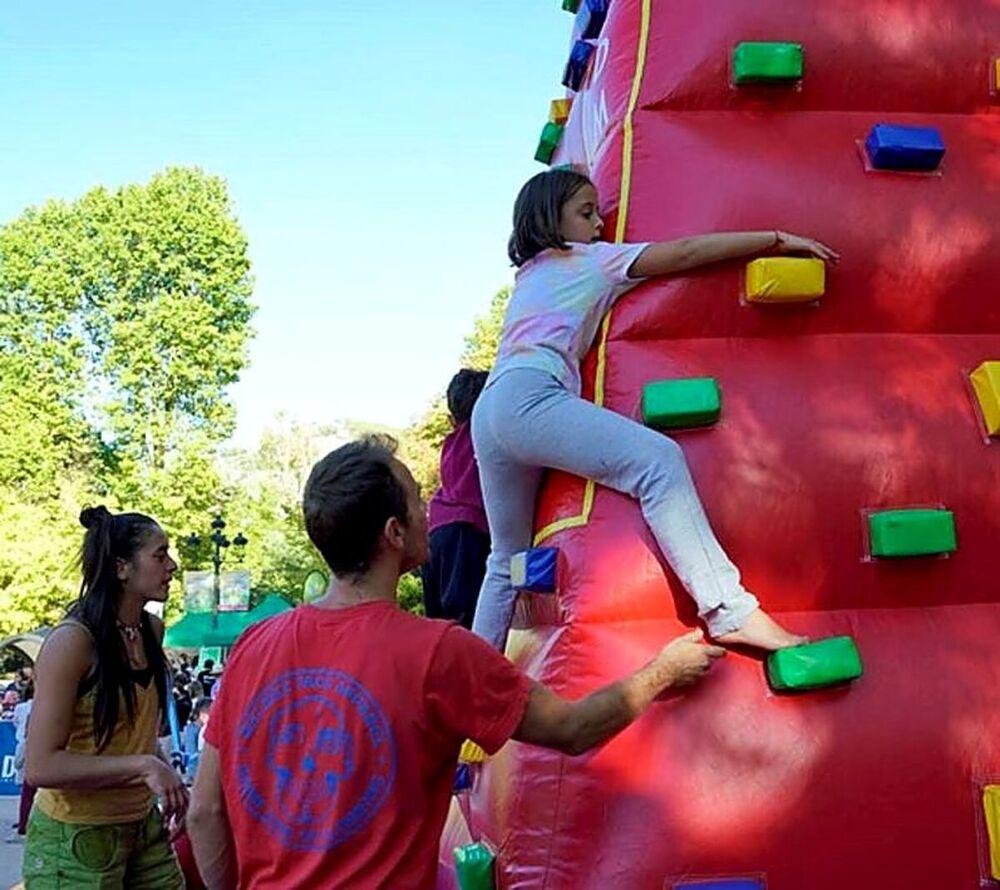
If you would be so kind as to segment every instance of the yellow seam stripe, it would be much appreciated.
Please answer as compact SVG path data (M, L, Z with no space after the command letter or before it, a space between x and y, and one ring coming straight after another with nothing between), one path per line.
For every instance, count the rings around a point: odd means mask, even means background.
M558 532L570 528L585 525L587 521L586 517L582 515L577 515L556 521L544 527L535 535L534 542L534 546L540 545L545 539Z
M557 532L570 528L583 526L587 524L592 506L595 492L595 483L591 480L586 480L582 512L577 515L558 520L544 527L536 534L533 542L536 547L544 540Z
M642 0L640 30L637 51L637 62L623 128L622 173L619 200L619 210L616 227L615 243L623 243L626 228L631 188L633 140L633 116L637 106L643 78L649 39L651 0ZM534 539L534 547L557 532L571 528L585 526L589 521L594 502L596 486L593 480L587 479L580 514L555 521L538 531ZM599 406L604 405L606 366L606 350L613 308L605 316L602 322L595 379L594 403Z
M613 308L606 313L602 321L595 374L595 384L594 401L596 405L603 406L605 393L606 350Z

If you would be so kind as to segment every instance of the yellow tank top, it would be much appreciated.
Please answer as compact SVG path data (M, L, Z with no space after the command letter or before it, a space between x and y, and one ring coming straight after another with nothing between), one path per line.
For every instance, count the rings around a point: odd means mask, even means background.
M147 686L135 681L136 705L134 723L129 724L123 695L119 702L119 717L107 746L98 755L94 732L94 714L97 690L91 688L76 700L71 729L65 750L77 754L100 756L152 755L156 751L160 714L155 679L150 675ZM40 789L35 798L35 805L50 818L66 823L81 824L107 824L142 820L152 806L152 794L144 784L135 786L85 790Z

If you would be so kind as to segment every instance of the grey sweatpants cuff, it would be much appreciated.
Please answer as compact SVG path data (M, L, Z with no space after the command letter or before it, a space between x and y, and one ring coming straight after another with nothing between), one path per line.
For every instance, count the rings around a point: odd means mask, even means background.
M752 594L744 591L740 596L725 603L709 612L703 616L711 637L716 638L742 628L752 613L760 607L758 599Z

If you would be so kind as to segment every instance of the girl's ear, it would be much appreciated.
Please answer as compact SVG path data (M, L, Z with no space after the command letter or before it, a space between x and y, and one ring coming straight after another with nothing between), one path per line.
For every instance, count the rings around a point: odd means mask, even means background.
M130 572L130 561L119 558L116 558L116 577L123 583L127 582Z

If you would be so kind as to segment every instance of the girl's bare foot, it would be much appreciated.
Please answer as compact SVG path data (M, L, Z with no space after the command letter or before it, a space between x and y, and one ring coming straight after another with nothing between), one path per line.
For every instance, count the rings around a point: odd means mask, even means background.
M724 645L745 645L771 651L804 644L808 642L808 637L793 634L785 629L761 609L757 608L750 616L741 628L716 638L717 642Z

